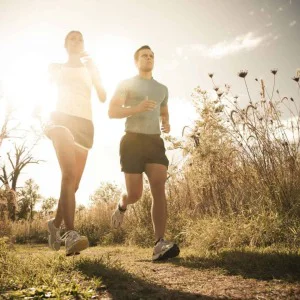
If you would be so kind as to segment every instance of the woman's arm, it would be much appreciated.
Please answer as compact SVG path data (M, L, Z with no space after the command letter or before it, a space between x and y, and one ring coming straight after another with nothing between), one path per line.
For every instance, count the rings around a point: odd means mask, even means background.
M53 63L48 66L48 71L49 81L52 82L57 82L61 68L62 65L57 63Z
M91 76L93 85L95 87L99 100L104 103L106 100L106 92L102 84L99 70L98 69L93 60L88 56L86 56L85 58L84 56L85 64Z

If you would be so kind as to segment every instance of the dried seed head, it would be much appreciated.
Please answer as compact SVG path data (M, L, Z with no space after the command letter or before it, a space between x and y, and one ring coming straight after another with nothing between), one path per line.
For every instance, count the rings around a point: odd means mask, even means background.
M271 73L275 75L277 74L278 70L279 69L271 69Z
M242 78L245 78L247 76L248 72L248 70L240 70L242 71L238 72L238 76Z
M218 91L217 94L219 98L225 93L222 91Z

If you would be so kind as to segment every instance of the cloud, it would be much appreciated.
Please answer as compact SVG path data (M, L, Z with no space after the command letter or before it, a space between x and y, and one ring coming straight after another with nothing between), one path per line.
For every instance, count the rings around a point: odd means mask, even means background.
M228 42L226 41L219 43L216 44L209 48L207 53L209 57L218 58L219 58L233 54L237 53L244 50L251 50L258 47L262 42L264 39L264 37L254 37L252 33L251 32L247 33L248 34L238 36L233 40Z
M270 27L274 24L271 22L267 24L266 23L266 27Z
M289 23L290 28L291 27L295 26L297 22L294 20L293 21Z
M180 64L178 60L174 59L170 60L172 61L165 61L163 64L163 69L167 71L173 71L177 69Z
M176 55L182 59L186 59L187 55L199 55L204 57L208 57L216 59L231 55L236 54L242 51L249 51L254 49L260 46L265 39L272 38L269 36L254 36L252 32L242 35L240 35L231 40L227 41L220 42L210 46L203 44L192 44L180 46L176 47Z
M176 54L181 57L183 52L183 48L181 47L177 47L176 50Z

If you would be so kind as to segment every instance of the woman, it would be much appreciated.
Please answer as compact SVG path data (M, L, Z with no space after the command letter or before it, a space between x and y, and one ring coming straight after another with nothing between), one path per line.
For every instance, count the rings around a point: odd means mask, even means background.
M65 48L69 57L65 64L50 64L49 69L50 79L56 83L58 91L58 100L56 105L56 109L51 115L49 124L46 128L45 133L52 141L62 173L60 197L55 218L48 221L49 238L48 239L50 248L56 251L60 249L61 241L65 239L66 251L66 255L77 254L88 247L89 243L87 237L81 235L74 230L75 202L75 194L79 186L88 155L88 150L92 148L93 143L94 129L92 121L91 96L92 85L96 89L99 100L103 103L106 99L106 93L102 86L98 69L93 62L88 56L84 50L84 43L82 34L78 31L70 31L65 38ZM63 237L60 237L60 227L62 222L64 222L66 232Z

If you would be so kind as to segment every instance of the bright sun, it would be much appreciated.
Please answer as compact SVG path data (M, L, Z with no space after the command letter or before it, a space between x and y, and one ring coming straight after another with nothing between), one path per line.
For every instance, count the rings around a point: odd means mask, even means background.
M5 100L16 110L16 115L20 122L27 122L33 118L33 114L36 108L41 107L43 112L48 112L53 108L53 104L50 100L51 96L51 88L48 82L47 67L47 63L43 57L28 53L16 58L5 78L4 87Z
M51 53L43 52L42 53L34 52L24 46L24 52L14 60L10 67L3 83L5 90L6 99L11 105L17 109L17 113L18 119L22 122L31 122L35 110L39 109L44 117L55 108L56 95L55 88L49 83L47 70L50 63L57 62L64 62L66 58L53 61ZM133 51L134 47L130 41L124 38L110 35L106 35L92 41L86 40L86 49L96 63L100 70L103 83L108 95L108 99L112 94L118 82L134 74L135 70L133 59Z

